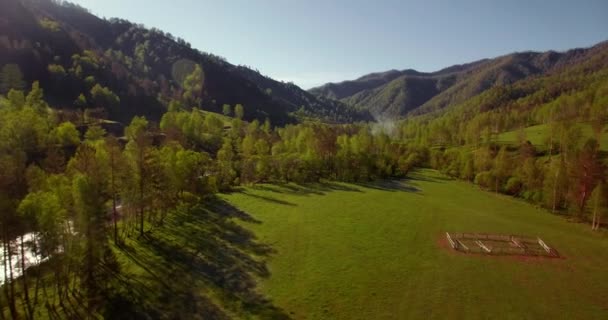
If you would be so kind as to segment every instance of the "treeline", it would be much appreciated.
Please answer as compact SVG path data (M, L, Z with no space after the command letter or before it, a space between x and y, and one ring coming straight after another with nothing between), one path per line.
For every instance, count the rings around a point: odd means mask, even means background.
M348 181L366 181L377 178L404 177L413 166L425 159L426 151L401 144L385 133L373 133L368 125L347 125L335 126L318 123L291 125L281 128L272 127L271 122L243 122L244 106L224 106L224 112L235 119L195 109L185 110L191 98L187 93L181 100L174 100L158 126L141 117L135 117L125 129L123 138L111 136L91 118L86 125L63 122L59 112L50 108L43 98L43 90L35 82L30 92L11 89L5 98L0 95L0 220L5 257L3 266L6 278L1 299L13 318L34 318L37 308L43 307L52 312L73 300L81 301L88 314L100 310L112 290L110 279L121 271L112 244L119 248L124 237L142 237L150 230L162 225L172 210L195 204L208 195L246 184L269 182L276 183L317 181L324 178ZM45 268L32 268L23 273L29 264L26 250L35 252L44 263Z

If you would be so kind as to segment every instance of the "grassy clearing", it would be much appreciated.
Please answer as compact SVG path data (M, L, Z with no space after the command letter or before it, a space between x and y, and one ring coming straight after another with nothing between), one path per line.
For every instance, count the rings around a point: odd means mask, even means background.
M543 124L541 125L537 125L525 128L524 130L527 140L537 147L544 149L545 147L549 129L548 125ZM518 129L513 131L510 131L499 134L496 142L510 144L516 144L518 140ZM583 138L584 136L582 143L584 143L587 137L593 137L594 135L591 126L586 123L580 123ZM604 151L608 151L608 130L605 130L600 140L600 149Z
M270 277L260 280L261 291L293 319L423 319L427 318L506 319L604 319L608 313L608 274L605 267L608 260L608 234L592 233L587 225L572 223L518 200L481 191L469 184L446 179L434 171L418 171L410 180L403 182L386 182L364 185L329 183L315 185L259 186L221 197L250 215L259 222L239 224L254 231L260 242L270 245L275 252L269 260ZM455 253L442 246L444 231L513 233L541 237L560 251L565 259L547 259L475 256Z

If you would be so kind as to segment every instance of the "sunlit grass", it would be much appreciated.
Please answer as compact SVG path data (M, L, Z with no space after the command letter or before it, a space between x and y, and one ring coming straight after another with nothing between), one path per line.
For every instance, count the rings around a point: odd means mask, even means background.
M570 222L519 200L482 191L469 184L446 179L433 171L420 171L403 183L388 182L365 185L330 183L308 186L264 186L249 188L242 192L223 196L227 201L250 214L262 223L243 223L246 228L254 230L260 241L272 246L276 253L269 261L270 278L261 280L262 291L295 319L489 319L595 319L602 319L608 311L608 273L604 271L608 256L608 236L604 233L592 233L589 226ZM563 254L563 259L544 259L473 256L455 253L440 244L446 231L490 232L539 236Z

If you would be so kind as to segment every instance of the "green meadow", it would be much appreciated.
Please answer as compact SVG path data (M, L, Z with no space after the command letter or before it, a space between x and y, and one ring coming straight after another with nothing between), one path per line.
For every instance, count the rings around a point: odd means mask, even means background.
M482 191L470 184L447 179L434 171L424 170L415 173L406 181L389 181L366 184L321 183L313 185L255 186L220 197L252 218L248 222L240 221L239 225L254 232L259 242L270 246L273 252L267 259L269 275L259 278L259 291L286 315L295 319L605 319L608 314L608 275L605 267L608 260L608 237L605 232L593 233L588 225L570 222L519 200ZM498 257L461 254L447 248L444 237L446 231L488 232L539 236L561 253L562 258Z
M538 148L545 149L547 144L547 139L549 136L549 125L542 124L524 128L526 139ZM497 140L500 143L513 144L517 143L518 139L519 130L514 130L499 134ZM591 126L587 123L579 123L581 131L581 143L585 142L587 138L594 136ZM604 151L608 151L608 131L604 130L600 140L600 149Z
M256 185L206 199L202 204L181 208L171 213L161 226L152 226L143 238L123 227L123 243L113 247L119 272L107 280L113 294L103 316L112 319L156 318L217 319L605 319L608 312L608 232L591 232L589 225L573 222L517 199L484 191L471 184L447 178L434 170L417 170L406 180L351 184L326 181L314 184ZM516 234L539 237L560 252L561 258L489 256L456 252L447 245L444 232L470 232ZM85 315L83 296L75 295L57 303L62 307L50 309L40 305L36 312L38 319Z

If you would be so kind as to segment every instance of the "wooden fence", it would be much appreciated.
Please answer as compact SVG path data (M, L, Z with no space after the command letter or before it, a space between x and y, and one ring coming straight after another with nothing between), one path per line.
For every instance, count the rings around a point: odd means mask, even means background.
M539 256L558 257L559 255L556 250L548 245L539 237L532 237L517 235L491 234L483 233L452 233L446 232L446 237L452 249L463 252L470 253L476 253L498 255L512 255Z

